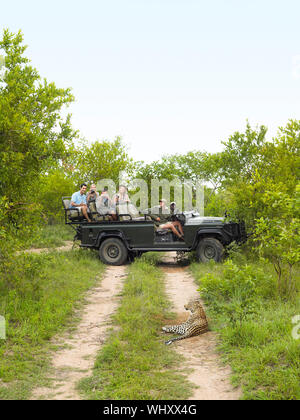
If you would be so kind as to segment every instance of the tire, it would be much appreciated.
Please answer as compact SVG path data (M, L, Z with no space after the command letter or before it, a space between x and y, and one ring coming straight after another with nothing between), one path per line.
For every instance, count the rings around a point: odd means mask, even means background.
M220 262L222 259L224 252L224 248L221 242L218 240L214 238L207 237L202 239L201 239L196 250L197 260L204 263L211 261L209 260L213 260L216 262Z
M120 239L116 238L109 238L104 240L101 245L99 249L99 256L101 261L106 264L111 265L117 266L125 264L128 256L128 252L124 244Z

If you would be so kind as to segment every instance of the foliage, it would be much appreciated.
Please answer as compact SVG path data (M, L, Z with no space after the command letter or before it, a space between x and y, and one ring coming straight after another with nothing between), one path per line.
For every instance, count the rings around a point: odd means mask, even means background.
M233 324L240 322L245 318L255 312L256 303L257 299L274 297L274 280L271 275L266 274L264 270L251 265L245 265L240 267L229 260L224 264L221 280L219 275L209 273L201 279L200 290L203 297L209 304L212 309L218 313L222 313L226 315Z
M260 256L268 259L273 262L277 273L278 289L281 294L291 297L295 294L295 279L293 273L293 268L299 261L299 189L300 167L300 122L291 120L285 128L280 128L277 137L271 142L264 141L263 131L255 135L252 131L254 153L255 157L247 167L246 175L237 176L238 170L235 176L228 174L226 183L225 199L233 217L240 218L246 221L248 228L253 234L254 252L259 252ZM235 143L241 150L233 154L237 156L243 155L243 143ZM232 143L228 145L224 153L228 155L232 150ZM247 141L247 149L251 150L251 144Z
M178 156L177 159L181 168L181 173L182 178L187 178L192 180L196 183L196 180L203 180L212 185L214 191L221 186L222 178L222 155L219 153L215 153L213 154L205 152L197 151L192 151L184 155Z
M252 170L248 177L237 177L226 189L227 201L231 208L233 215L241 217L249 223L253 225L256 219L262 217L273 217L278 215L278 209L274 206L270 206L265 195L267 191L272 191L278 193L283 193L290 197L295 193L296 186L299 181L300 175L300 121L289 121L286 127L280 129L277 137L271 142L264 142L257 156L256 163L251 164Z
M137 172L136 176L145 179L150 186L151 179L165 179L170 181L174 179L174 177L179 178L183 183L186 179L193 181L194 185L197 180L203 180L212 184L215 190L221 183L221 173L220 175L221 165L220 154L210 154L206 152L196 151L191 151L184 155L166 155L162 157L160 161L155 161L149 164L145 164L144 162L137 162L136 170Z
M56 223L58 224L50 225L46 224L37 229L36 235L32 236L27 242L26 247L29 248L51 248L60 247L66 245L66 241L73 241L75 232L69 225L62 224Z
M9 263L14 266L8 277L5 272L0 285L0 314L5 316L7 328L6 335L6 340L0 340L0 399L28 399L30 390L45 374L49 361L49 355L50 337L75 321L71 317L75 307L83 299L84 293L87 289L94 285L103 269L97 257L92 253L80 250L72 253L30 254L21 254L16 258L12 258Z
M118 185L120 172L125 171L130 171L132 162L128 155L127 148L122 142L121 138L117 137L114 141L97 141L90 145L83 139L63 163L65 168L73 178L76 185L80 185L81 182L96 183L102 179L111 179Z
M294 120L290 120L285 127L280 127L277 135L273 142L267 143L263 149L261 165L260 163L257 168L258 173L263 177L267 177L272 182L274 187L278 185L277 190L284 192L291 195L295 192L295 186L299 183L300 173L300 121Z
M23 38L22 33L13 34L4 29L3 37L0 43L0 49L5 53L5 67L0 76L0 197L6 196L10 211L6 214L10 223L18 223L26 212L33 204L31 197L33 189L37 187L40 173L51 166L64 156L67 148L71 144L75 134L70 125L70 114L64 119L60 113L63 106L71 103L74 99L69 89L58 89L54 83L48 83L45 79L42 81L36 69L29 64L29 60L24 55L26 48L23 44Z
M29 243L38 246L59 245L62 238L69 238L67 231L39 231L38 224L59 222L62 216L61 196L71 195L81 182L96 182L101 179L111 179L118 185L120 172L125 171L129 177L143 178L150 185L152 179L205 181L205 215L222 216L228 209L232 219L244 219L251 234L252 260L260 256L260 262L250 263L247 255L233 248L230 252L235 259L222 265L211 264L203 267L194 264L192 268L214 319L220 327L222 347L234 369L237 381L243 384L246 398L274 398L299 399L299 346L290 338L290 318L299 310L296 303L298 292L300 205L299 191L300 165L300 121L290 120L270 142L266 140L267 129L263 126L253 129L248 122L244 133L236 132L223 142L224 150L218 154L195 150L182 155L169 155L149 164L132 161L125 145L119 137L112 141L97 141L92 144L83 139L76 146L73 141L78 135L72 128L70 115L63 117L61 111L75 100L70 89L61 89L43 79L25 56L22 33L13 34L5 29L0 46L0 175L0 311L8 320L8 341L0 344L0 376L5 380L28 378L38 372L45 359L42 353L48 339L65 323L82 291L86 290L95 280L89 270L94 273L96 265L90 254L77 253L73 256L43 255L39 256L19 255L15 252ZM161 289L160 277L148 259L133 264L126 284L122 305L116 317L121 329L113 334L99 356L93 377L84 382L82 387L88 394L101 398L130 398L138 393L141 397L153 398L153 389L158 390L154 398L181 398L187 387L177 388L182 376L169 370L175 358L157 341L155 326L163 313L166 302ZM0 397L21 396L1 387ZM277 279L270 270L270 262L275 266ZM290 298L288 305L280 297ZM127 387L129 377L133 386Z
M264 261L245 265L229 262L224 265L218 264L193 264L191 268L196 280L200 287L207 309L210 322L210 329L217 330L219 337L219 350L225 362L229 364L233 371L232 381L234 385L241 386L243 391L243 399L300 400L299 376L300 372L300 351L299 340L295 340L292 335L292 320L295 315L300 313L300 299L288 303L278 298L272 265ZM299 268L297 273L299 278Z
M50 224L57 222L62 222L64 219L64 214L62 210L62 203L61 198L64 196L71 196L75 190L76 186L71 178L60 168L52 171L40 177L39 187L35 195L38 202L42 207L42 212L45 220Z
M267 130L265 126L261 126L258 130L253 130L247 121L246 131L243 133L236 132L230 136L228 140L223 142L225 149L220 156L222 169L221 171L223 178L223 185L234 183L239 179L249 180L253 176L256 167L261 158L262 147L265 143L265 138Z
M273 262L277 275L278 290L280 294L292 297L296 291L296 286L295 279L293 275L293 267L300 262L300 208L299 204L300 198L300 183L296 189L296 193L294 197L290 197L286 194L282 193L276 193L272 191L266 191L263 198L269 206L276 210L277 216L269 217L262 217L256 221L256 240L259 250L261 256L267 258Z
M192 181L195 186L198 180L205 182L205 206L206 214L211 214L212 211L216 211L219 215L223 215L225 210L231 206L231 200L236 191L248 185L258 163L261 159L263 148L266 143L265 137L267 129L263 126L256 130L252 129L248 122L245 133L235 132L227 141L223 142L225 148L223 152L213 154L200 151L193 151L189 152L184 155L169 155L162 157L161 161L156 161L146 165L140 161L137 166L137 176L145 179L150 187L150 183L152 178L172 180L176 177L183 182L188 179ZM244 208L243 206L239 206L235 213Z

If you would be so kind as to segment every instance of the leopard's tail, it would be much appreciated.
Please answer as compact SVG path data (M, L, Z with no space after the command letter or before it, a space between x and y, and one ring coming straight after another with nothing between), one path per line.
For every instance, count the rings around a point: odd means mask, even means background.
M185 338L186 338L188 337L180 336L175 338L174 338L164 342L166 343L164 344L168 345L172 344L174 341L181 340Z

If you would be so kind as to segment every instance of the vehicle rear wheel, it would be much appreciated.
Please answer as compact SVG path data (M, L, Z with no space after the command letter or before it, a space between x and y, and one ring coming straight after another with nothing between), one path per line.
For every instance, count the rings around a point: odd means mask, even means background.
M212 238L206 237L208 238L203 238L199 243L196 251L197 259L200 262L210 262L208 261L213 260L216 262L220 262L222 259L224 251L224 247L220 241L214 238Z
M113 265L117 266L122 265L126 262L128 256L128 252L124 244L120 239L116 238L109 238L104 240L101 245L99 251L99 256L102 262L109 265Z

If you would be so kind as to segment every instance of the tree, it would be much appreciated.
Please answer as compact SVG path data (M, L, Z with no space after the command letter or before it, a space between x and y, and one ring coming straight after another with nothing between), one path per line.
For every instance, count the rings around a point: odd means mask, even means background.
M277 274L278 290L281 295L286 295L291 298L296 292L296 282L293 273L293 267L300 262L300 183L296 188L294 196L290 197L287 194L270 191L265 192L263 198L267 205L276 210L277 215L272 217L261 217L256 220L255 234L258 245L259 252L262 257L270 260L273 264Z
M235 132L227 141L223 142L225 149L220 155L223 179L223 185L234 184L237 180L244 179L250 180L253 175L256 167L261 158L261 153L266 140L267 127L263 126L256 130L253 130L248 122L247 124L245 133Z
M251 170L247 176L232 176L232 171L230 176L224 182L226 200L231 210L233 215L244 219L251 228L255 225L255 220L265 216L270 219L279 217L279 207L271 206L267 199L265 194L269 191L286 194L287 197L293 197L297 184L300 179L300 121L289 121L285 128L280 128L277 137L270 142L261 142L261 146L257 148L255 153L257 160L251 158ZM236 156L241 153L237 150L235 153ZM246 159L250 161L250 157Z
M39 187L36 196L37 201L41 207L41 212L44 218L50 224L54 222L62 221L64 216L62 209L62 205L61 198L64 196L71 196L75 190L76 186L71 178L65 174L63 168L53 169L49 174L45 175L40 178Z
M48 83L46 79L42 81L36 69L29 64L29 59L24 56L26 48L23 44L23 33L12 34L8 30L4 30L3 37L0 43L0 50L4 52L5 62L4 70L0 75L0 196L6 198L9 204L8 215L16 221L18 217L31 203L32 189L36 187L40 174L44 172L59 161L64 155L76 134L70 125L70 114L64 119L60 113L62 107L71 103L74 99L70 89L58 89L54 83ZM22 212L17 211L22 206Z
M117 185L118 183L120 171L132 171L132 159L129 158L127 150L120 137L118 137L113 141L97 141L90 145L86 140L82 140L78 147L74 148L73 150L63 163L67 171L69 171L75 182L78 185L83 182L92 182L96 183L102 179L112 179Z

